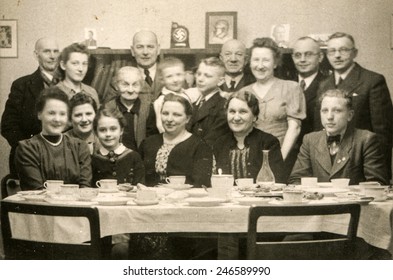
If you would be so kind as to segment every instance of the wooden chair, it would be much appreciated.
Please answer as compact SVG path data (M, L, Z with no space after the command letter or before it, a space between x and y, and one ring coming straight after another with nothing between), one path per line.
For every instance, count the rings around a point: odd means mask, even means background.
M13 179L11 175L12 174L7 174L6 176L1 179L1 198L3 199L7 197L8 196L15 194L19 191L21 190L19 184L19 180Z
M1 201L1 227L3 238L5 257L7 259L56 259L60 260L71 259L101 259L104 257L103 248L104 247L100 238L100 224L98 210L94 207L74 207L46 205L36 205L5 201ZM90 233L91 241L79 244L56 243L26 240L19 239L12 237L12 232L9 215L11 213L19 213L31 215L57 216L66 217L84 217L88 219L90 227Z
M343 204L343 205L283 206L274 207L270 206L259 206L251 207L249 213L247 244L247 259L306 259L352 259L353 255L360 213L360 205L356 204ZM272 241L258 240L257 227L258 219L263 216L306 216L329 215L336 215L338 214L350 214L350 218L346 235L341 235L330 233L311 233L312 240L296 240L288 241L285 239L278 241ZM295 233L287 233L289 236Z

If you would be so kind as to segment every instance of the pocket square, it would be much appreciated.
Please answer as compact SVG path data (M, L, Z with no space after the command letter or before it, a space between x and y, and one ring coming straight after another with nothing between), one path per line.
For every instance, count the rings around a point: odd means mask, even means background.
M359 95L357 93L353 93L352 96L353 97L355 97Z

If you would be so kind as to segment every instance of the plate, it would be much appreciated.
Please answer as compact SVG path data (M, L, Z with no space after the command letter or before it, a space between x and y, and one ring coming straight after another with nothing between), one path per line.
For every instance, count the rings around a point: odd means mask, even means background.
M255 193L255 197L282 197L283 195L283 191L272 191L270 192L259 192Z
M304 205L309 203L310 201L311 200L303 199L302 201L298 202L287 201L281 200L272 200L268 203L270 204L283 205Z
M329 188L333 187L333 184L330 182L319 182L321 183L317 183L317 187L318 186L322 188Z
M331 187L327 188L319 187L321 188L316 188L312 187L314 188L304 188L304 191L309 192L317 192L321 194L328 195L333 195L336 193L343 193L348 192L351 190L347 188L335 188Z
M341 203L357 203L361 205L366 205L373 201L374 199L372 197L369 197L365 198L356 198L352 199L336 198L334 200Z
M222 203L226 201L224 199L209 197L205 197L203 198L189 198L185 200L190 206L205 207L210 207L219 206L221 202Z
M40 202L45 201L46 195L24 195L23 198L27 201L31 201Z
M243 197L245 198L241 198L237 199L238 203L241 205L249 206L253 205L262 206L260 205L265 205L269 203L270 199L263 198Z
M204 197L208 196L208 191L207 193L204 189L196 188L195 189L191 189L184 191L191 197Z
M114 193L119 192L119 190L115 188L111 188L107 189L99 188L99 192L102 193Z
M27 191L19 191L16 193L23 196L28 195L38 195L42 194L46 192L46 190L29 190Z
M99 198L92 200L98 202L99 205L108 206L113 206L126 205L130 199L125 197L110 197L106 198Z
M132 192L124 192L125 196L128 197L136 198L137 194L138 193L134 192L130 191Z
M155 205L159 203L159 200L158 199L152 200L139 200L135 199L134 202L138 205L140 206Z
M159 186L162 186L160 187L168 188L176 190L184 190L189 189L193 187L193 185L187 184L164 184Z

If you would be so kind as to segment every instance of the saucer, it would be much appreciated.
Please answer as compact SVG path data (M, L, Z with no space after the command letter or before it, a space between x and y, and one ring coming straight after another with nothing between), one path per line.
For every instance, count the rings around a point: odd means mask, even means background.
M164 184L160 185L161 187L168 188L176 190L184 190L189 189L193 187L193 185L187 184Z
M134 199L134 201L137 205L142 206L155 205L159 203L159 200L158 199L152 200L140 200Z
M222 203L225 202L225 199L216 198L210 197L206 197L202 198L191 198L185 199L185 203L186 201L190 206L203 207L211 207L218 206Z
M103 188L99 188L99 192L102 193L115 193L120 191L116 188L109 188L107 189Z
M116 206L125 205L128 203L129 199L130 198L122 197L107 197L105 198L97 198L92 201L94 201L98 202L99 205L108 206Z

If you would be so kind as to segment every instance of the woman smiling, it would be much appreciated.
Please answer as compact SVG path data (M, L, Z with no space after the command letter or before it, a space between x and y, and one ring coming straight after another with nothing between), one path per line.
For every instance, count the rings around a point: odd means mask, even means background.
M34 136L30 139L20 141L16 153L16 165L19 175L21 188L24 190L43 188L43 183L47 180L62 180L66 183L78 184L81 186L90 186L91 178L91 161L88 146L84 141L62 134L68 123L69 101L66 94L56 87L51 87L44 90L37 101L36 107L38 114L38 118L42 124L42 130L40 134Z

